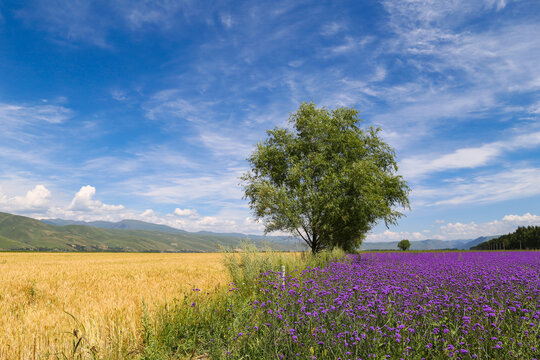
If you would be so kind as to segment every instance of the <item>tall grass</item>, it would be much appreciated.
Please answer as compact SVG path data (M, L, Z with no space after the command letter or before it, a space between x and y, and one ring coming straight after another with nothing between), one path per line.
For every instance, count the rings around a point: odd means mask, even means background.
M336 248L330 251L323 251L313 256L310 252L299 252L293 253L279 252L275 251L268 247L261 251L253 244L249 242L245 242L240 245L240 251L236 251L229 249L225 249L224 264L230 275L235 288L246 294L257 290L252 287L256 285L261 274L269 271L280 272L284 270L286 275L292 272L301 271L307 268L312 268L325 265L332 260L339 260L345 257L343 250Z
M258 284L261 274L272 272L281 273L284 266L286 277L308 268L312 268L326 264L331 260L344 259L345 253L340 250L322 252L314 256L309 253L283 253L270 250L261 251L249 243L244 243L239 252L228 250L224 258L224 264L232 280L228 288L217 287L209 291L196 288L184 294L181 298L160 308L156 313L155 326L145 324L143 333L145 352L143 358L147 360L170 359L203 359L207 358L218 359L227 358L237 344L236 340L246 332L246 325L254 315L250 305L258 295L259 289ZM257 346L256 340L252 345Z

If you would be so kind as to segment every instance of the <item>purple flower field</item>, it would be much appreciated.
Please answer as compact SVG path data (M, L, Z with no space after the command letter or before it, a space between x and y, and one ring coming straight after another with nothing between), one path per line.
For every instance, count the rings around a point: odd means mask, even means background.
M234 349L228 356L235 357L250 354L250 358L313 359L435 359L443 358L466 359L539 359L540 287L540 252L424 252L420 253L369 253L349 257L347 261L331 263L327 266L288 274L284 285L280 273L264 273L259 281L260 291L252 302L250 322L234 339Z

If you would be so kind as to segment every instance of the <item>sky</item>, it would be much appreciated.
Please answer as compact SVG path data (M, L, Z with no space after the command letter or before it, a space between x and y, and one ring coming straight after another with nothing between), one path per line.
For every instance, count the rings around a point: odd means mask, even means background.
M118 0L114 1L58 0L0 1L0 211L38 218L117 221L123 219L136 219L196 231L263 233L263 226L253 220L238 177L250 168L246 159L269 129L284 125L302 102L313 102L321 108L354 107L360 111L363 127L382 127L381 137L396 150L399 171L411 188L411 207L396 227L375 226L368 236L367 241L439 239L464 239L508 233L520 226L540 224L540 2L533 0L512 1L498 0L278 1L230 1Z

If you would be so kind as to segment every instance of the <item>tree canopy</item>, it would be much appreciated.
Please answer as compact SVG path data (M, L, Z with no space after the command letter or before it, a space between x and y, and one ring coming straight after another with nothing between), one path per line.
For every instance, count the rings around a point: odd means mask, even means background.
M409 249L411 245L409 240L408 239L404 239L400 241L397 246L402 250L405 251Z
M402 215L395 207L409 207L408 197L409 187L403 178L398 174L394 150L380 138L378 128L370 127L364 130L359 127L358 111L353 108L340 107L333 110L318 108L312 103L303 103L296 112L289 117L289 128L277 127L267 132L267 139L258 143L255 150L248 159L252 169L242 176L242 184L251 209L257 219L263 221L266 232L281 230L302 238L314 253L324 249L338 246L346 250L352 250L358 247L369 230L380 221L384 221L386 225L395 224Z

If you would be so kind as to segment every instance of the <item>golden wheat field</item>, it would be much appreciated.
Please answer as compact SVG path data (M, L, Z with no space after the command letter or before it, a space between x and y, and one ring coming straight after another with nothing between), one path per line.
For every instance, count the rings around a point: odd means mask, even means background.
M0 359L36 359L61 358L72 349L73 331L83 332L90 344L96 348L99 359L121 359L131 352L136 352L140 342L140 335L143 299L150 313L155 306L180 297L183 291L189 291L194 286L206 289L212 289L227 282L228 276L222 263L222 254L103 253L0 253ZM67 314L72 314L80 323Z

